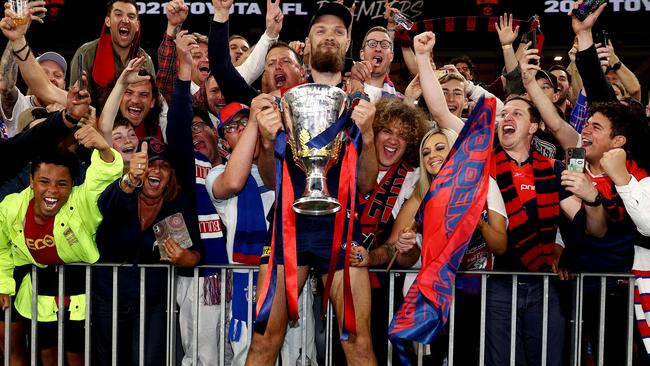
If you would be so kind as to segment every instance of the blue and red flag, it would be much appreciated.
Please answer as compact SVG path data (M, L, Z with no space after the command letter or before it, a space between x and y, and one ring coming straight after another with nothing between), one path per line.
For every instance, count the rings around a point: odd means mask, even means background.
M494 132L496 102L494 98L487 99L481 98L472 112L440 171L437 175L423 200L418 213L419 222L423 224L422 267L416 280L410 288L401 307L394 317L389 328L389 337L397 352L403 365L410 365L410 360L405 351L404 340L415 341L424 344L430 344L446 323L451 303L454 280L469 241L475 229L486 201Z

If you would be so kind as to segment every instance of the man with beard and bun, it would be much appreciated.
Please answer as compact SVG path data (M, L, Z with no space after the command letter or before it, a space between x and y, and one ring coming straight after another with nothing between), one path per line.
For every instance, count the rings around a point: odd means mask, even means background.
M356 212L350 212L347 219L345 205L336 215L340 222L335 222L335 215L315 216L293 214L293 209L283 210L281 221L276 211L274 233L279 229L288 232L287 236L273 238L270 272L266 277L258 304L258 316L256 330L247 360L247 365L273 365L282 344L289 316L297 320L297 294L304 285L310 266L325 284L325 295L331 290L324 298L332 301L343 337L341 342L348 365L376 365L370 333L370 286L367 268L346 268L345 251L354 245L354 241L335 244L341 239L332 234L344 232L339 223L351 225ZM335 86L342 85L342 74L345 55L350 43L348 30L353 18L346 7L337 3L325 3L312 18L306 44L311 53L310 59L312 73L309 82ZM293 161L291 150L287 147L283 175L291 179L275 182L274 146L276 135L283 126L281 115L274 103L267 102L256 117L262 134L259 162L260 173L267 186L272 187L281 184L277 189L293 189L293 197L286 197L275 205L286 206L302 194L306 176ZM361 195L373 190L377 175L377 166L372 125L375 109L373 104L362 99L351 112L351 119L361 132L362 148L357 166L344 168L342 162L337 162L327 173L327 182L330 195L341 200L349 198L338 193L340 185L354 184L339 177L344 169L356 169L357 175L356 188ZM295 232L296 253L287 252L287 258L295 256L295 262L285 262L284 251ZM346 160L349 152L354 153L354 145L346 143L339 154L339 159ZM338 251L338 257L332 257L332 250Z
M554 244L562 213L571 221L578 215L586 222L586 231L596 236L602 236L605 225L601 207L581 207L580 198L571 195L573 188L564 188L563 174L564 166L560 161L545 157L532 148L532 141L541 121L540 113L530 101L522 97L514 96L505 103L497 131L500 144L494 152L492 169L505 203L508 220L507 234L508 242L505 253L495 260L495 270L543 272L556 271L561 248ZM518 335L515 355L516 361L537 364L542 357L542 318L543 288L542 277L524 276L518 277L517 290L519 294L527 294L527 302L518 302L517 323ZM487 365L505 365L510 358L510 338L512 282L509 277L496 277L487 282ZM440 94L428 57L435 43L435 35L430 31L417 36L414 42L423 93L429 107L439 111L444 108L441 101L435 97ZM561 365L565 323L560 308L557 283L551 280L548 295L548 365ZM460 132L464 124L462 120L450 113L442 113L435 117L439 126Z
M361 62L356 63L352 68L351 73L351 78L362 82L364 86L364 91L369 97L371 101L376 102L382 97L387 96L396 96L403 98L402 94L397 92L392 82L389 77L390 67L393 57L393 45L388 30L383 27L373 27L365 35L360 52Z
M82 68L88 76L88 83L87 88L96 107L101 107L101 89L109 87L110 83L121 73L131 59L140 56L146 56L144 67L151 76L155 75L154 65L149 55L139 46L140 40L140 25L136 2L132 0L111 0L108 5L103 27L99 39L87 43L78 48L73 58L71 64L70 82L73 83L79 79L78 70L78 57L83 55L83 63Z

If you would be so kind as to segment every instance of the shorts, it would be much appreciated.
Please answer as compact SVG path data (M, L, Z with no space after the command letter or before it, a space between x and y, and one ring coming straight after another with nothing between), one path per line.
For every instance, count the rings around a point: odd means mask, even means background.
M85 320L74 321L69 319L69 310L64 308L65 316L63 327L64 333L64 347L66 352L77 353L84 353L84 338ZM50 322L38 322L37 329L38 345L38 350L42 350L52 348L58 346L58 321ZM25 328L28 335L31 333L31 319L24 318L19 313L15 319L25 322Z

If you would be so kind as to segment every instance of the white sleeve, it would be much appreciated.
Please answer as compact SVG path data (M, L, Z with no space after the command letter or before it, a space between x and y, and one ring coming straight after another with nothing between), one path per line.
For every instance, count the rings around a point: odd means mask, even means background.
M211 199L216 206L227 199L217 199L214 197L212 188L218 176L224 173L226 166L221 164L212 168L208 173L205 179L205 183L206 189Z
M475 85L472 81L467 80L467 86L466 91L469 95L469 99L473 101L477 101L482 95L486 98L494 97L496 101L496 115L500 115L501 112L504 106L503 102L493 94L488 91L479 85Z
M487 206L490 211L494 211L502 216L506 219L506 228L507 226L508 218L506 210L504 201L499 188L495 179L489 176L489 186L487 198Z
M167 143L167 138L166 133L167 123L168 105L164 98L160 98L162 99L162 106L161 111L159 117L159 127L160 127L164 142Z
M12 114L10 118L7 117L3 108L0 107L0 116L4 122L7 129L8 137L13 137L21 131L17 131L18 126L17 125L18 119L21 113L30 108L37 107L34 103L33 98L29 96L25 96L17 87L13 87L17 90L17 99L13 107ZM2 102L2 96L0 93L0 106Z
M632 176L630 182L624 186L615 186L617 191L623 202L627 212L637 227L638 232L646 236L650 236L650 178L645 178L638 182L635 177Z
M250 85L262 75L265 65L265 59L269 49L273 45L277 42L278 38L271 38L265 33L260 38L249 56L242 65L236 67L236 69L239 73L246 81Z

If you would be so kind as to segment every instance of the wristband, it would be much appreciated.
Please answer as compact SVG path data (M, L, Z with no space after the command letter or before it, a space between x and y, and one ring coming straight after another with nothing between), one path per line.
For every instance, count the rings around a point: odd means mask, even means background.
M623 62L619 61L615 63L610 66L611 69L615 71L617 71L622 67L622 63Z
M63 111L63 117L69 122L74 125L78 124L81 119L80 118L76 118L70 114L69 113L66 108L66 110Z
M132 189L142 187L143 183L142 181L138 184L134 184L131 180L129 175L128 173L124 175L121 180L125 185Z
M601 205L602 203L602 196L600 192L598 192L593 202L591 202L583 201L585 205L592 207L596 207Z
M502 45L502 49L504 50L513 48L512 47L512 45L510 44L505 44L507 45Z

